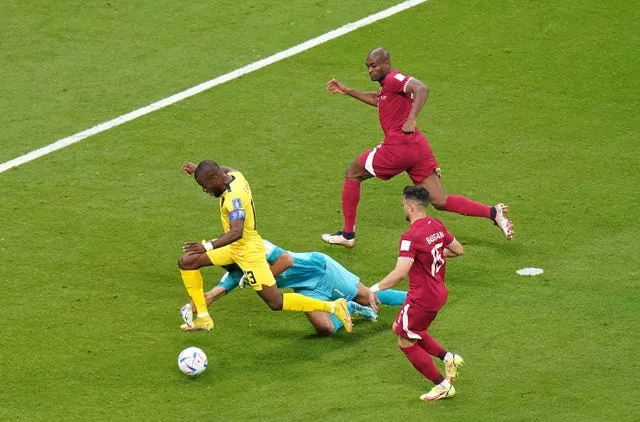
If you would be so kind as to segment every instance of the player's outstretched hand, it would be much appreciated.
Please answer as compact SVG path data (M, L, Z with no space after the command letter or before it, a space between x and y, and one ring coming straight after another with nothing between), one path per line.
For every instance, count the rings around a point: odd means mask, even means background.
M197 165L194 163L190 162L186 162L181 166L181 170L186 172L187 175L191 176L195 172Z
M326 85L327 90L333 95L334 94L346 94L346 87L343 83L336 79L331 79Z
M377 293L370 291L369 292L369 305L377 315L378 311L378 307L377 305L381 303L377 296Z
M200 254L205 252L206 250L204 246L201 242L185 242L183 246L183 252L185 252L191 254Z

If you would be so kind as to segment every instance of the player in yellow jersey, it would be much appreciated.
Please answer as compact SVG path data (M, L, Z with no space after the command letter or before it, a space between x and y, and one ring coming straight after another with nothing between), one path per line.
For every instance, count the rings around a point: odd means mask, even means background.
M189 162L183 164L182 169L193 176L204 192L220 199L220 212L224 234L217 239L200 242L185 242L183 247L184 255L180 257L178 264L183 282L196 307L197 315L192 325L184 324L180 327L183 331L212 330L214 323L208 312L203 289L203 279L199 268L212 265L221 266L237 263L251 286L272 310L280 310L304 312L322 311L333 313L342 322L349 333L352 329L351 318L344 298L332 302L319 300L294 293L283 294L279 291L267 260L264 243L256 228L255 208L249 184L240 172L229 167L219 165L213 161L205 160L196 165Z

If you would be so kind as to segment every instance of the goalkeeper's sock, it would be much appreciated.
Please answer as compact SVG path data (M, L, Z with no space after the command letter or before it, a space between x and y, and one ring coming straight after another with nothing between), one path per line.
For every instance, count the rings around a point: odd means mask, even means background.
M377 293L378 298L382 304L393 306L398 306L403 304L405 299L406 299L407 293L406 291L403 291L391 289L382 290Z
M184 270L180 269L180 273L185 287L188 293L195 305L198 317L209 316L203 289L203 279L200 270Z
M334 334L338 332L343 327L343 323L333 314L329 314L330 317L334 327Z
M328 312L332 312L332 302L322 301L318 299L307 297L297 293L285 293L283 296L283 303L282 310L286 311L305 312L321 311Z

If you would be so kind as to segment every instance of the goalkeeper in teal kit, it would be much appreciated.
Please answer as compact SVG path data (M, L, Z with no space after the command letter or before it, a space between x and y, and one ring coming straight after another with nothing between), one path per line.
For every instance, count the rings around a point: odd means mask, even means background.
M289 288L300 294L310 297L323 300L332 300L343 298L348 302L349 311L355 315L360 315L370 320L377 320L377 315L369 306L369 289L357 277L328 255L317 252L296 253L287 251L264 239L267 258L279 288ZM216 286L205 294L208 305L228 293L236 287L243 284L243 273L237 266L224 267L228 270ZM319 335L328 336L338 332L343 326L342 322L333 315L325 312L314 311L305 313ZM386 305L398 306L402 304L406 296L406 291L392 290L386 290L378 293L379 302ZM191 324L193 315L193 304L187 304L181 308L182 317L186 324Z

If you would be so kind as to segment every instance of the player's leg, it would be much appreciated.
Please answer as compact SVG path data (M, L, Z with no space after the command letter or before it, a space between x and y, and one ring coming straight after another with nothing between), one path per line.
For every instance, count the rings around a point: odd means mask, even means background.
M341 299L331 302L304 296L297 293L288 293L282 294L277 288L275 279L265 258L263 261L248 264L244 263L239 263L250 285L272 310L279 310L301 312L309 312L318 311L329 312L336 315L343 323L348 332L352 331L351 317L345 300Z
M439 372L432 359L430 353L421 346L420 341L427 336L427 329L436 316L438 312L427 312L406 303L401 309L393 325L393 331L397 334L398 345L401 350L414 367L418 371L435 384L432 390L420 397L422 400L437 400L441 398L449 397L455 395L455 390L448 379L447 379Z
M227 294L227 290L223 287L219 285L215 285L210 291L205 292L205 296L206 304L207 308L215 301ZM188 326L193 326L193 311L195 308L195 304L192 299L190 302L184 305L180 309L180 313L182 318L184 322Z
M353 315L360 315L371 321L377 320L377 315L374 310L367 306L356 303L354 299L358 294L359 278L348 270L338 262L326 254L316 253L323 256L324 268L321 272L322 274L314 279L313 292L305 291L303 294L318 298L327 298L333 300L342 298L346 300L349 312Z
M243 275L242 270L234 263L231 265L224 265L223 267L227 271L215 287L205 293L205 297L207 308L215 301L230 292L238 286ZM185 323L190 326L193 324L193 311L196 307L192 300L190 302L181 307L180 312L182 318Z
M472 216L488 218L492 218L491 211L492 207L475 201L460 195L447 195L441 183L440 173L440 169L436 169L418 184L429 191L430 201L434 207L438 209L456 213L467 216Z
M411 178L414 184L422 186L429 192L430 200L433 206L437 209L455 213L467 216L482 217L490 219L500 228L507 239L511 239L513 235L512 224L507 215L508 207L501 203L494 206L491 206L474 201L462 195L447 195L441 183L440 170L426 139L424 137L424 142L414 145L414 151L415 157L419 159L408 168L407 172Z
M456 380L459 370L464 364L463 358L459 355L448 351L443 347L428 333L423 333L418 341L417 341L421 348L425 350L429 354L440 359L445 364L446 378L452 381Z
M338 332L343 326L342 322L338 319L335 315L324 312L315 311L313 312L306 313L306 315L309 320L314 327L316 331L319 336L330 336Z
M200 269L201 267L213 265L207 255L203 254L193 254L183 255L178 262L181 277L184 285L188 293L196 308L196 318L190 322L185 322L180 328L184 331L206 330L207 331L213 329L213 321L209 314L203 288L203 279Z
M446 195L441 184L439 168L417 184L424 187L429 192L430 200L434 207L438 209L467 216L482 217L490 219L499 227L507 239L511 239L513 235L512 223L508 216L508 206L502 203L491 206L474 201L462 195Z
M415 369L419 372L426 378L430 380L434 383L434 387L428 392L419 397L423 400L437 400L455 395L455 389L450 380L442 376L435 365L430 355L423 349L419 346L415 340L404 338L398 334L398 346L405 355Z
M344 325L336 315L326 312L315 311L306 313L307 317L315 328L318 335L323 336L329 336L338 332ZM324 301L336 300L342 298L342 296L332 296L321 288L309 286L304 288L297 288L293 291L304 296ZM348 306L350 313L352 308ZM348 302L349 304L353 302Z
M327 243L339 245L352 248L355 244L355 230L357 211L360 198L360 186L361 182L375 176L365 167L367 156L375 154L376 148L362 154L351 162L345 173L345 180L343 186L341 204L344 221L343 229L335 233L322 235L322 239Z
M199 268L214 265L228 265L234 262L230 259L230 248L223 247L200 254L187 254L180 257L178 265L183 283L196 308L196 317L191 324L186 322L180 327L182 331L212 330L214 326L213 320L209 314L203 288L203 278Z

